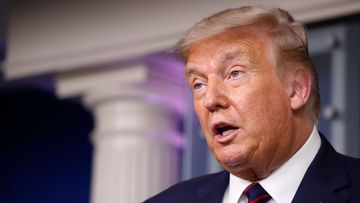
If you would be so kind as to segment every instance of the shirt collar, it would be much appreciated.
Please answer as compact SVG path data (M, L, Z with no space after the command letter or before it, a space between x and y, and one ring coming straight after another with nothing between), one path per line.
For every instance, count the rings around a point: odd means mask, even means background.
M304 145L288 160L282 165L274 171L267 177L259 182L262 186L272 197L277 203L286 203L291 202L303 178L307 169L316 155L320 147L321 143L321 139L317 130L315 126L310 136ZM239 199L245 189L251 182L237 177L231 174L229 182L228 193L229 194L228 199L230 203L236 203Z

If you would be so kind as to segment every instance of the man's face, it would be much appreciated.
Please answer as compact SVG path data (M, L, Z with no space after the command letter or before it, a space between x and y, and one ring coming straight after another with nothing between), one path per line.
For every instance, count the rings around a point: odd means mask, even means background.
M187 79L194 96L194 107L205 135L208 146L222 165L233 174L251 180L257 180L265 177L273 170L290 157L295 147L295 141L293 130L292 112L290 104L290 97L286 90L287 85L280 81L278 74L270 61L270 55L265 38L261 38L248 31L240 32L226 32L195 43L190 49L185 70Z

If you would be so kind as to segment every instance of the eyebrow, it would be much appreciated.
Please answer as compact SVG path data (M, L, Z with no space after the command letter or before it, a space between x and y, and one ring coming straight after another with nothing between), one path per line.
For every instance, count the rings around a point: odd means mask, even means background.
M234 49L226 50L224 52L219 58L216 62L223 63L228 60L231 60L237 57L242 55L242 56L246 55L243 49L235 48ZM197 71L195 66L192 64L186 64L184 71L184 73L185 77L189 77L191 74L195 74L202 75L201 72Z
M194 66L191 64L186 64L184 71L185 78L186 77L188 77L192 74L200 74L200 72L196 70L195 66Z

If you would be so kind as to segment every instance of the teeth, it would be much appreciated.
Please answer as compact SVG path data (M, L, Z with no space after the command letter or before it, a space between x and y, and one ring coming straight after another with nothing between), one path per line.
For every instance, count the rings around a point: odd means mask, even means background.
M230 129L228 130L227 130L221 133L221 136L226 136L230 134L234 131L236 131L234 129Z
M222 136L226 136L230 134L235 130L236 130L236 128L231 126L223 126L225 127L221 127L217 128L218 135L219 134Z

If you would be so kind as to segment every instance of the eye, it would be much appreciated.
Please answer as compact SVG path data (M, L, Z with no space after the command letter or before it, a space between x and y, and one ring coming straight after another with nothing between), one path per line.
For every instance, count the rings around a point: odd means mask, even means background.
M205 84L201 83L195 83L193 86L194 91L195 90L199 90L197 89L203 88L201 87Z
M236 71L232 71L230 74L230 78L235 78L239 77L242 72L238 70L234 70Z

